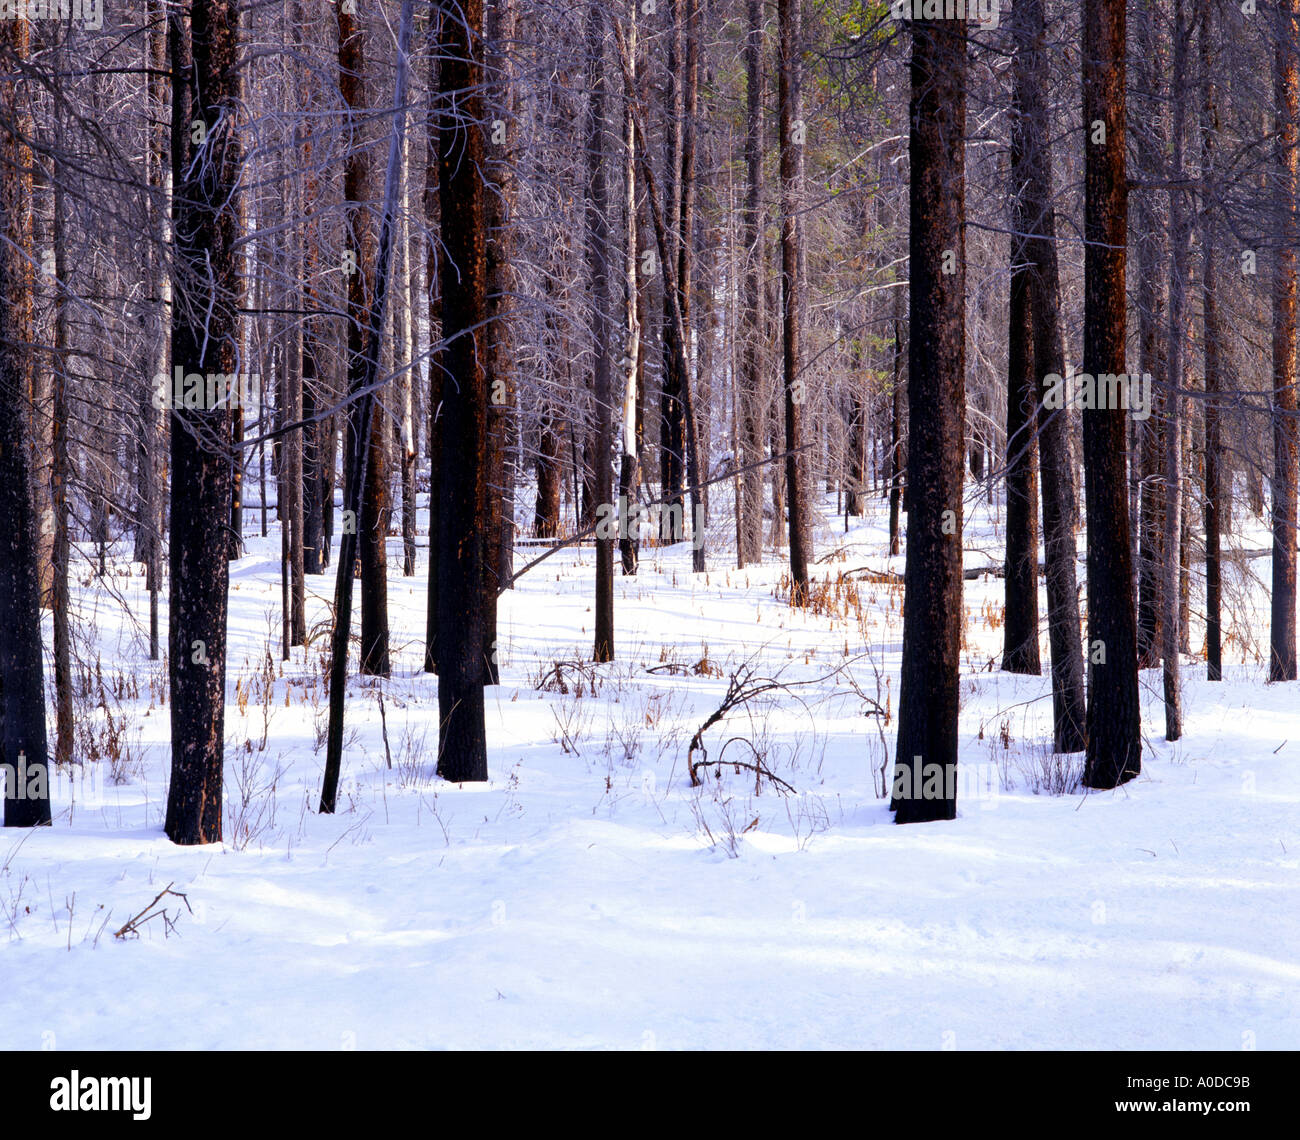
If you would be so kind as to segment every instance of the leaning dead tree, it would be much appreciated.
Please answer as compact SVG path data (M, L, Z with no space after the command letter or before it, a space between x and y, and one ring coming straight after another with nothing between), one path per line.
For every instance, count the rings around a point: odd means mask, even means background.
M355 372L349 394L352 423L349 438L351 453L345 496L345 523L341 539L336 583L330 671L329 712L326 759L320 806L322 814L335 811L341 764L354 574L358 555L358 527L347 525L346 519L360 519L371 431L379 381L380 340L389 293L402 146L405 132L408 73L408 56L412 19L412 0L404 0L401 16L394 96L394 122L390 142L378 251L374 303L368 308L361 368Z

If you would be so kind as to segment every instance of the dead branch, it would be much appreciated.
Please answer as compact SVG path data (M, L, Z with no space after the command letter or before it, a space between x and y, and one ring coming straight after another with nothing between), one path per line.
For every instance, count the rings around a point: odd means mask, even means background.
M125 939L132 936L139 937L140 930L146 923L159 916L163 918L165 932L169 934L175 930L175 919L169 917L165 907L161 907L157 910L153 909L163 898L169 896L181 899L189 912L193 913L186 894L172 890L173 883L169 883L143 910L129 920L113 934L115 939Z

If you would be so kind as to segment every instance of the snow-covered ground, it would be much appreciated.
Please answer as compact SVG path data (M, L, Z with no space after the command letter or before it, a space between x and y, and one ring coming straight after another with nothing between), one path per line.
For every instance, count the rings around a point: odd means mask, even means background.
M1257 588L1239 612L1226 682L1207 684L1202 660L1187 660L1184 740L1164 743L1158 672L1143 674L1145 749L1142 777L1114 793L1049 794L1070 777L1049 755L1050 680L999 674L1001 581L968 581L959 819L895 828L881 792L896 725L869 708L897 709L902 587L862 582L833 590L818 614L791 610L781 596L781 558L738 572L717 540L706 576L692 576L687 546L646 552L637 578L616 577L616 662L554 670L591 655L593 551L565 550L537 568L501 599L501 686L488 691L490 784L458 787L436 779L437 682L421 672L425 578L389 573L395 668L391 680L351 679L340 813L318 816L325 702L321 663L333 574L309 579L312 644L279 661L279 536L275 529L231 569L226 844L181 850L162 836L168 754L162 666L146 660L144 579L131 575L124 545L105 584L79 570L75 621L85 634L80 755L100 749L79 780L58 779L53 829L0 835L0 1048L758 1048L769 1047L1270 1049L1300 1047L1300 711L1295 684L1266 685L1259 647L1267 599ZM688 742L741 667L799 686L761 696L704 735L710 757L762 762L796 794L725 764L692 789L685 766ZM860 567L890 568L879 501L845 537L841 519L822 520L817 579ZM1002 538L998 512L972 497L967 566L995 562ZM133 939L113 935L167 887L159 914Z

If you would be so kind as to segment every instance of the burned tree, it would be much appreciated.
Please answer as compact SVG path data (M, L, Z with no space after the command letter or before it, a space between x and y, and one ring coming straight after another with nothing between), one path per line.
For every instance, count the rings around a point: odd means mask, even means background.
M964 155L967 63L965 27L956 21L922 20L912 23L910 131L910 340L908 490L903 653L894 790L891 806L898 824L955 818L962 596L963 428L965 420L965 243Z
M171 684L172 771L165 824L166 834L177 844L188 845L221 841L229 530L232 495L232 448L229 394L237 383L239 282L235 251L237 212L235 189L240 153L234 122L237 93L236 62L239 17L233 0L194 0L188 25L179 9L169 15L169 47L173 86L172 135L173 175L173 269L172 360L175 367L204 376L206 390L200 407L172 406L170 414L171 462L169 663Z

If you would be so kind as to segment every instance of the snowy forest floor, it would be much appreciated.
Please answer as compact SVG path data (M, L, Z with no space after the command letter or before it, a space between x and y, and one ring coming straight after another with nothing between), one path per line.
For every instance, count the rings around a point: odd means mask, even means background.
M147 660L147 594L126 542L111 550L106 580L76 566L74 630L80 630L78 775L53 781L55 827L0 835L0 1045L6 1048L1120 1048L1271 1049L1300 1047L1300 707L1295 684L1266 685L1259 639L1267 637L1267 559L1228 566L1226 682L1206 683L1203 660L1185 659L1185 739L1165 744L1158 670L1143 673L1143 775L1112 794L1078 790L1079 758L1052 757L1046 624L1041 678L1000 674L1002 581L967 581L958 820L895 828L883 796L897 725L869 708L897 709L902 586L834 580L842 570L892 568L880 499L864 520L822 519L814 578L832 582L814 611L793 611L783 598L781 557L737 572L724 518L711 526L710 572L692 576L688 546L644 551L639 575L615 578L616 662L592 668L593 550L567 549L528 574L500 602L501 685L488 691L489 784L452 786L436 778L437 681L422 672L427 548L414 578L400 576L400 539L389 539L393 678L351 678L339 814L318 816L326 703L322 673L334 572L308 579L310 645L280 662L279 530L256 538L257 505L247 511L248 554L231 567L225 844L178 849L161 834L169 756L163 665ZM691 788L686 747L743 666L796 687L765 693L705 733L709 757L763 763L795 792L725 763ZM1001 514L975 497L965 530L968 568L1001 561ZM132 937L113 936L169 885L152 918ZM1236 539L1243 549L1268 545L1264 533Z

